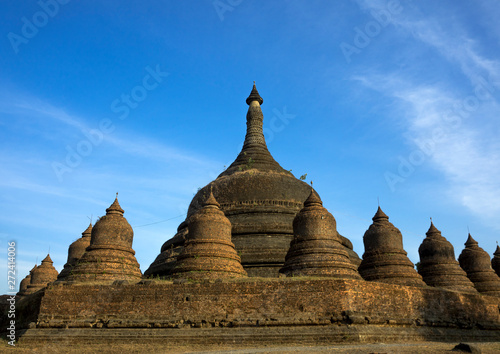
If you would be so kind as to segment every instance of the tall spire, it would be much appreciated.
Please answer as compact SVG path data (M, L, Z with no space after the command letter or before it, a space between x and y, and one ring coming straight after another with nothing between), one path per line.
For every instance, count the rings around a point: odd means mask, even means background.
M242 150L236 159L220 176L229 175L238 172L242 172L250 169L254 169L266 172L270 171L291 174L291 173L283 169L274 159L268 150L264 136L263 129L263 114L260 105L264 102L258 91L254 82L251 92L246 101L249 106L246 118L247 122L246 134Z

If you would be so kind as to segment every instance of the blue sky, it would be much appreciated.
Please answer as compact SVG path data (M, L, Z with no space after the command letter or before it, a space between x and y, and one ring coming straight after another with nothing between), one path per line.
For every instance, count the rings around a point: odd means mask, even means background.
M39 2L1 2L3 19L0 24L0 238L6 259L8 241L16 240L19 281L49 252L59 272L66 261L68 247L112 202L116 193L135 234L133 247L143 272L159 253L160 246L175 233L196 190L214 179L239 154L245 134L246 100L254 80L263 99L265 133L269 149L277 161L298 177L306 173L337 222L339 232L348 237L361 257L363 250L362 238L379 204L403 234L404 245L413 263L418 261L418 248L429 226L429 217L454 246L457 258L469 232L491 256L500 237L500 126L498 119L500 96L500 4L493 0L476 1L295 1L225 0L144 2L43 0ZM6 261L1 262L0 293L7 292Z

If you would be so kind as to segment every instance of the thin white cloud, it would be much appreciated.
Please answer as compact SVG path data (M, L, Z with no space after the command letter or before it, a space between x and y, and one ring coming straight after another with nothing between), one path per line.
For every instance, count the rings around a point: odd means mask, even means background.
M500 80L500 61L495 59L487 58L481 52L480 43L465 31L461 24L455 22L456 18L454 15L449 18L441 16L437 17L433 17L429 14L423 16L419 13L418 8L419 4L415 3L416 7L401 2L402 14L395 16L391 16L391 23L405 32L410 34L417 40L428 45L433 48L451 63L458 64L465 76L468 77L472 84L477 84L478 77L486 76L489 81L497 84ZM388 10L388 1L380 0L376 1L372 0L358 0L359 7L366 11L372 11L379 12ZM490 31L497 31L497 23ZM482 17L487 17L486 8Z
M446 186L449 196L456 199L474 213L495 223L500 210L500 156L500 146L494 133L482 128L479 122L498 111L498 104L492 99L482 101L478 99L477 108L465 117L461 117L454 109L470 96L461 99L442 87L426 85L414 86L403 78L394 75L389 80L387 75L373 75L369 77L355 77L354 79L366 86L379 91L398 100L401 104L406 124L406 137L414 145L414 151L421 150L426 152L425 159L437 170L441 172L448 182Z
M395 99L402 104L403 128L406 132L406 138L414 145L414 151L428 147L429 151L425 159L445 177L448 196L456 199L474 213L490 221L491 226L497 227L497 216L500 212L500 145L497 141L498 127L497 117L500 106L494 94L498 89L494 85L500 82L500 61L495 58L488 58L481 47L481 43L465 30L465 26L455 21L455 17L439 18L428 14L424 17L418 11L419 4L415 2L414 6L406 5L401 16L394 16L392 20L396 28L413 37L417 42L425 44L434 49L439 56L452 66L457 67L470 83L469 93L457 93L450 83L418 82L408 74L389 72L380 72L352 77L363 85ZM364 11L382 11L387 5L386 1L359 0L358 3ZM478 95L477 87L481 85L482 93L488 92L488 95ZM468 109L463 108L468 104Z

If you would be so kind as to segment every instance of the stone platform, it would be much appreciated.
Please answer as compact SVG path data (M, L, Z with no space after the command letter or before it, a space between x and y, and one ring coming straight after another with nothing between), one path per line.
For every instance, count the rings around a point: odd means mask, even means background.
M136 284L77 284L55 283L36 293L18 300L18 328L24 327L20 337L20 341L54 341L72 338L77 341L108 341L132 340L138 342L156 340L214 344L238 342L253 343L313 343L433 341L500 341L500 298L429 287L416 287L365 281L306 277L273 279L253 278L191 283L144 280Z

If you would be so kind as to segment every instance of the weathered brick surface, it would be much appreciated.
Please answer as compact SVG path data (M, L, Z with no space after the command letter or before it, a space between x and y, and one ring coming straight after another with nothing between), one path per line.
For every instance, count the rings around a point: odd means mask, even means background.
M425 287L410 287L355 280L325 279L309 280L286 279L271 281L229 281L225 282L172 284L168 282L126 285L52 285L47 288L41 302L37 327L106 327L110 328L151 327L208 327L331 325L362 324L378 324L410 326L435 326L451 328L461 328L500 329L499 298L477 294L470 294Z
M420 262L418 271L427 285L432 286L436 286L466 292L477 292L473 284L469 279L465 271L460 266L458 262L455 258L455 253L452 244L444 238L432 222L425 238L419 248Z

